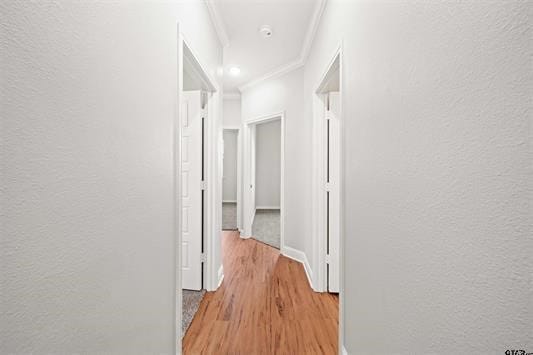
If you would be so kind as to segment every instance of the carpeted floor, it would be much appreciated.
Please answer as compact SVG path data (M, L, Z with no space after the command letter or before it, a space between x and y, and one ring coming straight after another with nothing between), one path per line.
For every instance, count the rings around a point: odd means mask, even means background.
M254 218L252 229L252 237L255 239L271 246L278 249L280 248L280 210L256 210L256 214Z
M182 337L184 337L187 330L192 321L193 318L197 311L201 301L203 298L206 291L205 290L197 291L187 290L183 290L182 297Z
M225 202L223 203L222 212L222 229L225 230L237 230L237 204L235 203L229 202Z

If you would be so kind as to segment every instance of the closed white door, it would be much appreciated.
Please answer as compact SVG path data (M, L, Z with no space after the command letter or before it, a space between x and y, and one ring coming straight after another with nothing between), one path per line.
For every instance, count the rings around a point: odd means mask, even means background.
M201 91L188 91L184 93L181 117L182 127L181 159L182 175L182 285L183 289L202 290L202 250L203 216L203 128L204 112L201 106Z
M327 157L327 199L328 237L327 243L328 290L330 292L339 292L340 284L340 257L339 253L340 245L340 156L341 149L340 134L340 97L339 92L329 92L329 108L326 115L328 128L327 131L328 152Z

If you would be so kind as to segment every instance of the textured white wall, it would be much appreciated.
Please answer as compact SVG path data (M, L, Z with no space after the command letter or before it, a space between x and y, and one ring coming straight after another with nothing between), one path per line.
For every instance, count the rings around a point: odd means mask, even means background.
M222 52L204 3L200 1L176 2L10 2L0 2L1 70L1 218L2 312L0 353L114 353L119 354L175 353L175 286L173 220L173 124L177 86L177 21L181 21L187 39L214 77L221 64Z
M243 92L241 96L242 106L242 117L244 121L285 111L285 181L285 206L285 245L300 250L304 250L306 243L311 241L311 141L311 125L308 118L303 115L303 69L298 69L283 76L266 81Z
M265 207L275 207L280 208L280 194L281 172L281 119L276 120L256 125L256 196L255 200L256 204L256 208Z
M223 99L223 127L237 128L242 125L241 116L241 99Z
M343 90L346 146L345 293L345 345L350 354L421 353L502 353L508 348L533 349L532 327L533 321L531 199L531 101L532 93L531 46L531 2L355 2L328 1L305 71L306 118L311 116L311 97L332 54L342 38L344 47Z
M224 140L223 185L223 201L237 201L237 146L238 130L230 130L226 129L223 133Z

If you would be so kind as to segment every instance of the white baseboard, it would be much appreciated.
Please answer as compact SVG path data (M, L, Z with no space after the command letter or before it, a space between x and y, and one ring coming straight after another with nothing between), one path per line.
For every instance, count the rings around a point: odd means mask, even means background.
M281 253L285 256L290 258L303 264L309 284L314 291L314 289L312 279L312 271L305 253L302 251L286 246L282 246L281 251Z
M224 200L221 202L226 203L237 203L237 201L235 200Z
M240 238L243 239L248 239L252 237L250 236L246 236L242 234L240 234Z
M258 206L257 205L256 210L279 210L280 208L280 206Z
M224 274L223 265L221 265L218 270L218 280L217 289L222 283L224 278Z
M342 355L349 355L345 347L343 345L342 348Z

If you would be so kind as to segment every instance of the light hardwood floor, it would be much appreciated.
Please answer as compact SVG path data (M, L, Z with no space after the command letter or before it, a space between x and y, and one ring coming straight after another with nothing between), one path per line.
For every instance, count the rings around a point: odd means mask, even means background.
M225 276L223 283L216 292L210 292L206 294L183 340L183 354L338 354L338 296L325 293L316 293L310 288L302 264L280 255L278 250L251 239L244 240L239 237L238 232L223 232L222 238L223 260Z

